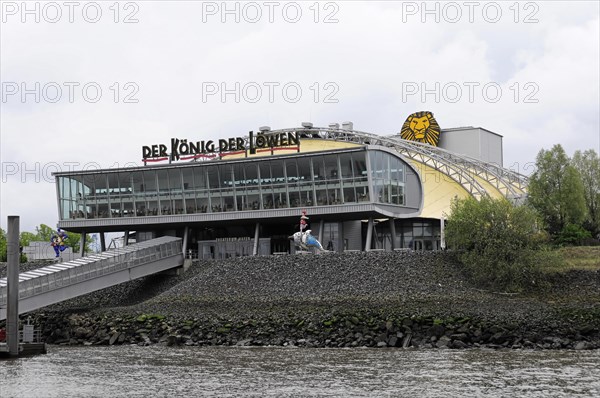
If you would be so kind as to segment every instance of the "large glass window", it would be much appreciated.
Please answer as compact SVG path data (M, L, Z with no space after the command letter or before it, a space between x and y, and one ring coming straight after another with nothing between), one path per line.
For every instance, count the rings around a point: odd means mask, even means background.
M302 157L296 159L298 170L298 177L301 182L307 182L312 181L311 159L307 157Z
M159 193L158 197L159 201L159 211L161 215L170 215L173 213L173 209L171 201L170 190L169 185L168 172L165 168L157 170L158 189Z
M293 156L271 159L253 159L230 162L210 162L178 167L158 167L132 171L125 170L58 177L60 214L63 219L175 215L214 212L239 211L252 211L262 209L280 209L294 207L322 206L369 201L369 179L367 175L367 151L356 151L323 155ZM382 203L404 204L404 165L400 160L380 151L371 151L370 155L375 199Z
M315 181L324 180L326 175L324 162L323 160L323 156L316 156L312 159L313 171L314 179Z
M324 157L325 172L324 172L326 179L331 180L339 180L338 155L328 155Z
M169 185L169 189L171 197L172 205L172 210L173 214L184 214L185 210L183 197L182 182L182 177L180 169L168 169Z
M260 209L260 193L258 173L258 165L255 163L245 163L238 166L243 169L245 174L245 185L244 190L246 197L245 207L244 210L256 210Z
M219 179L218 170L216 165L215 165L207 167L208 184L210 189L212 189L219 188L220 184L219 183Z
M153 216L159 215L158 188L156 177L156 171L149 170L143 172L143 185L141 188L141 192L143 192L146 199L146 204L145 211L146 215Z
M207 170L210 168L201 167L197 167L193 169L193 187L196 189L204 189L208 188L207 181L208 181L207 176Z
M401 160L390 154L380 151L371 151L370 158L374 200L381 203L387 203L397 205L405 205L404 179L404 164Z
M122 209L121 212L121 216L126 217L134 217L134 206L135 208L134 200L132 184L132 172L123 171L118 173L119 187L119 192L121 200Z
M344 179L350 179L354 177L352 163L353 165L352 158L352 154L350 153L343 153L339 155L341 170L341 177Z
M197 211L196 207L194 185L193 168L184 168L181 170L182 178L182 192L184 209L186 214L192 214Z
M84 197L86 208L86 217L91 219L92 218L99 218L98 209L98 204L96 200L95 187L95 180L96 174L91 175L86 175L82 176L84 189Z
M275 160L268 163L272 164L271 165L271 174L273 181L274 184L278 184L285 183L285 175L284 164L283 160Z

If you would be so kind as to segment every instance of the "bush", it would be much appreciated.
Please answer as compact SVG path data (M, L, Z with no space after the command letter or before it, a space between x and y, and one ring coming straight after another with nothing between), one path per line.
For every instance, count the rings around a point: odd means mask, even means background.
M555 252L546 250L548 235L539 227L540 223L538 215L533 209L525 206L516 206L504 199L497 200L489 198L483 198L479 201L471 199L457 200L452 203L451 212L446 230L448 243L452 248L461 250L457 257L463 265L467 276L482 287L514 292L544 285L544 275L541 271L545 264L556 264L562 260Z
M561 246L577 246L582 245L586 241L592 237L590 232L585 229L579 225L573 224L567 224L559 233L556 239L556 243Z

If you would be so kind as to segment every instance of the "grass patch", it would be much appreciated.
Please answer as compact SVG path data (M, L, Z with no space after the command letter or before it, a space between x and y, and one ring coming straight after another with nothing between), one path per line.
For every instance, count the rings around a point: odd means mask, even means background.
M578 246L576 247L565 247L558 249L558 252L563 260L562 265L544 268L548 272L566 272L572 270L582 270L593 271L600 270L600 246Z

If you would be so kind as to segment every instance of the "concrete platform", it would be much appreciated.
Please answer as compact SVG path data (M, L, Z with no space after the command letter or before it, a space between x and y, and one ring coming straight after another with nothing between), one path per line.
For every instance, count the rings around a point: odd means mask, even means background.
M19 343L19 350L18 357L29 356L33 355L46 354L47 352L46 343ZM12 358L9 354L8 345L5 343L0 343L0 358Z

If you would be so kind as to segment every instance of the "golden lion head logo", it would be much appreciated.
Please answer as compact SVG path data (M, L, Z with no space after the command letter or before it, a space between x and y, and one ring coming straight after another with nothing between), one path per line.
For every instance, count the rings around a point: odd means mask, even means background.
M433 146L437 146L441 129L431 112L425 111L410 114L402 126L401 133L401 138L407 140L416 141L429 144Z

